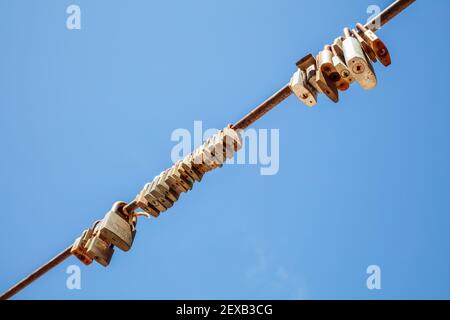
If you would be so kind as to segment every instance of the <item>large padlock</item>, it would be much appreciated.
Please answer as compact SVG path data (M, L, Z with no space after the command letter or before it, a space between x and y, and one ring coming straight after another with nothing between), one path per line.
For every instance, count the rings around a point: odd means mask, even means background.
M298 69L292 77L289 85L292 92L296 95L298 99L308 107L314 107L317 103L317 92L307 81L306 76L306 72L300 69Z
M328 77L332 82L336 83L340 80L341 76L340 75L335 68L333 62L333 55L331 47L332 46L326 45L323 50L319 52L317 59L317 65L318 69L322 72L324 76Z
M386 46L372 30L368 29L361 24L362 23L357 23L356 28L362 33L364 38L369 44L374 52L375 52L376 56L381 63L385 66L389 66L391 63L391 59L390 54Z
M104 240L99 237L99 233L87 241L86 248L87 255L91 257L100 264L105 267L108 266L111 260L114 250L111 244Z
M372 49L358 33L354 30L351 30L353 35L360 43L366 58L367 67L365 71L359 79L357 80L361 87L366 90L370 90L376 87L377 83L377 79L372 63L368 60L377 61L375 53ZM370 57L368 56L370 53Z
M91 228L89 229L84 231L80 237L76 239L71 249L71 254L78 258L82 263L86 265L90 265L93 261L93 258L87 254L86 249L86 245L89 239L92 237L93 233L93 229Z
M371 47L367 41L361 37L357 31L353 30L351 30L353 36L357 39L360 44L362 49L368 59L375 63L377 60L375 52Z
M346 65L352 73L354 78L359 82L361 80L365 77L366 70L368 69L368 62L359 42L356 38L352 37L349 29L345 27L344 32L344 39L342 43Z
M96 227L96 233L100 238L108 243L113 245L124 251L128 251L131 247L133 243L135 235L135 228L130 222L128 218L124 213L123 210L127 203L119 201L114 204L111 210L110 210Z

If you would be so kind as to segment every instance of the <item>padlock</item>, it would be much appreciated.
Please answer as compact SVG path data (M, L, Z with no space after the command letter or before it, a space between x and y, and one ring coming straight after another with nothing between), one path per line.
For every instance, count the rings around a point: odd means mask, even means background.
M114 251L113 247L107 242L100 238L99 233L87 241L86 248L87 255L91 257L100 264L105 267L109 265Z
M165 182L170 188L171 189L175 191L179 194L189 191L184 186L179 183L178 182L175 178L171 176L171 172L173 168L173 167L167 170L166 169L164 176Z
M352 37L348 28L344 28L344 39L342 43L346 65L353 75L353 76L358 82L365 78L365 73L368 68L368 62L359 42L356 38Z
M316 78L315 80L321 92L325 94L331 100L336 103L339 101L339 96L337 88L335 84L329 78L324 75L320 69L316 69Z
M308 107L314 107L317 103L317 92L307 81L306 76L306 72L300 69L298 69L292 77L289 85L292 92L296 95L298 99Z
M226 148L220 134L220 132L219 132L214 135L210 137L207 141L204 146L205 153L212 156L210 158L215 164L219 165L223 165L226 159Z
M337 71L341 76L341 81L346 83L346 85L341 83L337 84L338 89L342 91L344 91L348 89L350 85L354 80L349 69L347 67L343 61L340 55L336 50L334 46L332 47L333 55L333 64Z
M337 37L339 38L336 38L331 46L331 47L333 51L334 55L336 55L343 61L345 60L344 55L342 44L342 37Z
M364 27L361 23L357 23L356 28L363 34L363 38L368 42L374 52L375 52L376 56L381 63L385 66L389 66L391 63L391 57L389 52L383 41L381 41L377 35L371 30Z
M133 232L133 227L128 220L128 217L124 216L123 209L127 203L119 201L114 204L111 210L110 210L96 227L94 231L101 239L112 245L116 246L120 249L124 251L128 251L131 247L133 243L134 239L135 232Z
M191 160L194 166L197 170L203 174L204 174L210 171L210 168L207 166L206 165L203 160L203 154L204 153L200 152L200 148L198 148L193 151L191 155L192 156L192 160Z
M189 155L182 160L181 159L180 165L184 171L188 173L187 174L196 181L200 183L203 177L203 174L196 169L192 164L192 157L193 156Z
M160 211L151 204L149 202L145 197L145 191L148 185L146 185L143 190L139 193L135 199L136 205L147 213L156 218L160 216Z
M169 174L174 180L186 190L185 192L192 190L192 185L189 180L186 179L177 169L175 165L174 165L171 170Z
M340 80L341 76L340 75L335 68L332 60L333 56L333 55L331 47L332 46L326 45L323 50L319 52L317 59L317 65L318 69L322 72L324 76L329 78L332 82L336 83Z
M367 68L365 73L364 74L364 78L360 79L358 82L362 88L366 90L370 90L376 87L377 83L377 78L374 70L372 65L369 60L368 62L367 60Z
M316 79L317 69L315 64L308 66L305 72L306 73L306 77L308 82L318 93L322 93L322 91L318 85L316 81Z
M155 177L155 178L152 183L151 188L148 192L161 203L164 207L168 209L172 207L174 202L167 198L166 198L165 194L160 192L159 190L157 180L158 182L158 177Z
M158 187L159 191L163 193L166 197L167 198L174 202L178 201L180 194L177 190L172 188L166 183L166 179L165 177L167 173L166 171L165 171L160 174L158 182Z
M242 147L242 138L240 132L233 129L231 125L228 125L227 127L223 129L224 141L224 142L227 147L228 150L230 146L231 148L235 152L239 151ZM229 157L231 158L234 156L232 155Z
M357 39L360 44L363 51L366 55L366 57L375 63L377 60L375 52L373 51L371 47L355 30L351 30L352 35Z
M89 229L84 231L80 237L76 239L73 245L72 244L71 254L78 258L82 263L86 265L90 265L93 261L93 258L88 255L87 254L86 249L86 245L88 241L92 236L93 232L92 228Z
M143 191L144 197L148 202L151 205L155 208L160 212L164 212L168 209L167 208L164 204L159 201L158 197L151 193L154 182L153 182L146 184Z
M174 166L176 167L176 171L180 174L180 176L184 178L184 180L188 182L189 186L191 186L191 189L189 190L192 190L192 188L195 183L195 179L191 177L187 171L183 168L183 163L182 161L178 161Z

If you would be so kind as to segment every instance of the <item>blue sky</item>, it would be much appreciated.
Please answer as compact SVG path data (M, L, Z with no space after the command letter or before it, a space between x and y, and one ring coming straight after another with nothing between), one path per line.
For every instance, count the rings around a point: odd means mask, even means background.
M187 299L246 298L303 299L450 298L450 201L450 138L447 80L450 65L447 38L450 1L419 1L378 33L390 48L393 64L388 69L376 64L379 85L374 91L364 91L356 85L342 95L338 106L321 96L318 106L310 110L291 97L259 122L254 128L280 129L280 170L275 176L261 176L257 165L227 166L210 174L169 211L156 220L140 219L134 248L126 254L117 249L109 268L94 265L85 268L73 257L16 296L21 299ZM295 61L309 52L315 53L339 34L344 26L367 20L366 8L373 3L383 8L391 1L236 1L85 1L4 1L0 2L2 51L0 62L0 191L2 203L0 246L0 291L7 288L66 247L95 220L102 217L116 200L130 201L144 184L171 164L171 133L178 128L193 129L194 120L202 120L205 128L221 128L239 118L286 83L295 70ZM382 273L382 289L371 291L366 288L366 267L378 264ZM66 29L66 8L72 3L81 6L81 30ZM81 265L82 290L66 289L67 267Z

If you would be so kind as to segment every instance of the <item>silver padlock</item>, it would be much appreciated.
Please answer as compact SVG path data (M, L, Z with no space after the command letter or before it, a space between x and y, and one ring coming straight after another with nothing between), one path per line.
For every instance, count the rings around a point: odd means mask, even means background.
M306 72L300 69L298 69L292 77L289 85L292 92L296 95L298 99L308 107L314 107L317 103L317 92L307 81L306 76Z
M113 247L107 242L100 238L98 234L87 241L86 248L87 255L93 258L93 259L104 267L108 266L112 258L114 251Z
M389 66L391 63L391 57L389 52L386 46L372 30L368 29L361 24L362 23L357 23L356 28L363 34L363 38L368 42L372 49L375 53L378 60L385 66Z
M124 251L128 251L132 246L135 234L135 229L133 225L128 221L126 216L124 216L123 209L127 203L118 201L114 204L112 208L95 228L96 236L97 234L100 238L108 243L113 245Z
M359 42L356 38L352 37L349 29L345 27L344 32L344 39L342 43L346 65L353 75L353 76L358 82L365 78L365 73L368 68L368 62Z

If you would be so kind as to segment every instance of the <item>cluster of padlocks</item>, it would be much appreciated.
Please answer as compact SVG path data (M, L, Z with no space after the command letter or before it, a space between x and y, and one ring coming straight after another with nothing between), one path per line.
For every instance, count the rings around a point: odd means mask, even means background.
M128 251L132 245L136 232L137 215L129 213L140 207L145 213L139 213L149 216L158 217L161 213L172 207L179 198L180 194L192 190L194 183L201 181L205 173L221 167L227 159L231 159L242 146L242 139L239 132L228 126L211 137L201 146L184 158L154 178L152 182L146 184L133 202L131 208L124 202L117 202L102 220L96 222L93 227L83 232L82 236L77 239L72 247L71 253L87 265L91 264L94 260L104 266L108 265L114 252L114 245L124 251Z
M87 265L91 264L94 260L105 267L110 263L114 250L114 245L123 251L127 251L131 248L136 232L136 225L137 221L136 217L126 213L124 209L127 204L124 202L116 202L111 209L102 220L95 222L93 226L82 233L81 237L77 238L72 246L71 253Z
M361 87L366 90L373 89L377 84L377 78L373 68L372 63L378 60L385 66L391 65L391 60L389 52L385 45L374 32L358 23L355 29L351 30L348 28L344 28L344 35L335 39L332 45L326 45L322 51L315 57L310 54L306 56L297 62L298 69L291 78L290 87L293 93L306 105L311 107L317 104L317 97L318 93L324 94L336 104L339 100L339 91L346 91L354 81L358 82Z
M142 191L138 194L135 200L136 205L149 215L157 218L161 213L172 207L179 198L180 194L192 190L194 183L201 181L205 173L218 168L222 167L226 159L233 157L235 152L241 148L242 144L240 133L228 126L211 137L201 146L195 150L190 154L154 178L152 182L146 184Z

